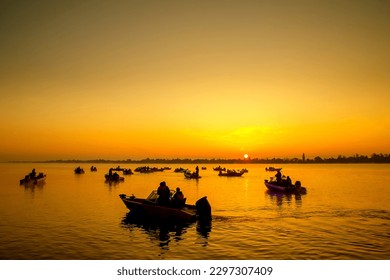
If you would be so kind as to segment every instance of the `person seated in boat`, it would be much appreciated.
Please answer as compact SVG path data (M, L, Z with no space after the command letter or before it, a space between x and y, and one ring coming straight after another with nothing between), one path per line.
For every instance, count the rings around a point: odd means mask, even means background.
M175 193L173 196L172 201L172 206L176 208L182 208L184 205L186 200L183 193L182 192L178 186Z
M167 186L165 181L164 181L162 182L161 182L158 188L157 193L159 195L158 202L159 205L167 206L170 202L170 190L168 186Z
M32 169L31 173L29 175L31 179L35 178L36 174L35 168L33 169Z
M116 172L114 172L113 176L112 174L112 179L115 180L119 180L119 174Z
M286 182L287 187L292 187L292 182L290 177L288 176L287 175Z
M282 181L282 175L280 171L277 171L276 175L275 175L277 183L281 183Z

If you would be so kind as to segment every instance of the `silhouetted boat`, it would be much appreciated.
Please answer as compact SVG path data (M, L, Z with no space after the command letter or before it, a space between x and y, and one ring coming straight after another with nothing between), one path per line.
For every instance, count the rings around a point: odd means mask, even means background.
M211 207L206 196L198 200L195 205L184 204L184 206L178 208L167 206L163 206L158 204L158 195L156 189L145 199L141 198L137 198L133 195L131 196L127 196L124 194L119 195L122 200L126 206L133 214L149 218L147 219L162 220L182 222L192 222L198 219L201 220L211 220Z
M117 168L111 168L112 171L122 171L125 169L120 167L120 166L115 167Z
M182 167L178 168L177 168L173 171L176 173L184 172L188 169L180 168Z
M220 166L217 167L212 169L215 171L226 171L226 168L223 168Z
M106 181L111 182L119 182L124 181L124 177L119 176L119 175L115 173L111 175L107 174L105 174L105 177Z
M272 181L265 180L264 182L266 187L271 191L276 192L290 193L305 194L307 193L307 191L305 187L301 186L301 182L300 181L296 181L295 184L288 185L285 181L283 181L280 183L270 180Z
M283 168L268 167L267 169L266 167L266 171L279 171Z
M97 167L93 166L91 166L90 171L92 172L96 172L97 171Z
M186 170L184 173L185 178L190 179L198 179L202 177L198 174L194 172L189 171L191 170Z
M243 175L243 174L247 172L243 169L241 171L231 170L229 170L229 169L225 172L220 171L218 175L218 176L235 177L239 177Z
M123 174L126 175L130 175L134 174L131 169L123 169Z
M40 173L37 176L33 175L33 176L30 174L25 176L25 178L20 180L20 185L36 185L44 183L46 179L46 174Z
M141 166L143 167L138 167L133 171L141 173L146 173L161 172L165 170L165 168L161 168L145 166Z
M83 169L79 167L77 167L74 171L75 174L84 174L85 173Z

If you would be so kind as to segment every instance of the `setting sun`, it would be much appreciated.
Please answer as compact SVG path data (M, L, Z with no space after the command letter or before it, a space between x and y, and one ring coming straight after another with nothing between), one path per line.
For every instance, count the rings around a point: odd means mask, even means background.
M248 154L244 154L244 158L247 159L249 158Z

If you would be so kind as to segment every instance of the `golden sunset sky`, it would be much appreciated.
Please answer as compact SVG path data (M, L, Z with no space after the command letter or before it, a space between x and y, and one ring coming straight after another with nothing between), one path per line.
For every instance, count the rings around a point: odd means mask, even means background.
M389 153L390 147L390 2L377 0L335 1L298 0L272 1L259 0L157 1L146 0L108 1L99 0L73 1L21 1L0 1L0 160L96 159L191 158L241 158L245 153L252 157L300 157L304 152L307 157L381 153Z

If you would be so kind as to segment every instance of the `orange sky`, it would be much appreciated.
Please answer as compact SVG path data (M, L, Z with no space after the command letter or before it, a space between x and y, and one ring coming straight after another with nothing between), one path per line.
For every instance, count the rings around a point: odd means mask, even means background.
M92 159L99 158L111 159L174 158L240 158L246 153L253 157L300 157L303 152L309 157L358 154L388 153L390 149L390 35L390 5L384 1L198 1L90 1L4 1L0 6L0 160Z

